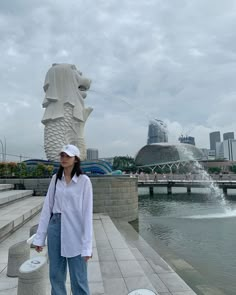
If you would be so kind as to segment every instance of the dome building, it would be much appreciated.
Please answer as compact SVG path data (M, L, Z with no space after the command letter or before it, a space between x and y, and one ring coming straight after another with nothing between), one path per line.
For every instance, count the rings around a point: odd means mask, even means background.
M204 156L201 150L193 145L185 144L175 144L163 143L154 144L146 145L139 150L135 158L135 162L137 166L156 166L168 164L172 164L184 162L199 161L203 160Z

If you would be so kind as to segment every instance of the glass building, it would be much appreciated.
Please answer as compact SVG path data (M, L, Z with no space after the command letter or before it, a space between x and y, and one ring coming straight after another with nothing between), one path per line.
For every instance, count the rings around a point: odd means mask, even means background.
M214 131L216 132L212 132L209 134L210 138L210 150L215 150L216 152L216 144L217 142L221 142L221 140L220 131Z
M164 142L168 142L167 130L167 126L166 125L162 120L154 119L149 122L147 144L158 143Z
M234 132L226 132L228 133L224 133L223 136L223 141L226 140L230 139L234 139Z
M87 160L98 160L99 155L98 150L99 149L95 149L89 148L87 150Z
M180 144L181 143L194 145L195 147L195 138L190 136L180 136L179 139Z

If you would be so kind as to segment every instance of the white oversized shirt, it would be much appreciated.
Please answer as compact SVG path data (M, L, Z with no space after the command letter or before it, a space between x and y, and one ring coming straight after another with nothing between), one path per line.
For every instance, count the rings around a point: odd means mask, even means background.
M93 221L93 195L91 182L88 176L82 174L78 177L74 175L70 183L66 183L65 178L63 173L62 179L57 180L55 195L54 194L56 174L53 176L49 186L40 217L40 218L37 232L32 244L39 246L44 246L49 222L50 221L51 213L61 213L61 256L66 257L74 257L78 255L85 256L92 256L92 237L93 227L92 229Z

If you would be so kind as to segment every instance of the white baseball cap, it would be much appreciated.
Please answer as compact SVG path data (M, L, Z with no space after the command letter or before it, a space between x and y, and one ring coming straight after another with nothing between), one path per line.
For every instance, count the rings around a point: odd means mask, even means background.
M79 149L75 146L71 144L67 144L69 145L64 146L61 151L60 153L64 152L65 153L69 156L71 157L75 156L80 157L80 153Z

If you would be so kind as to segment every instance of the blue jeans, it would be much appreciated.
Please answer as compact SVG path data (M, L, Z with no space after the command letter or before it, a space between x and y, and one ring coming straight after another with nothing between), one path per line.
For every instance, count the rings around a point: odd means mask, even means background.
M72 295L90 295L89 290L87 276L87 263L81 255L74 257L68 258L61 256L61 214L54 214L51 218L49 223L48 230L48 245L49 267L49 275L52 289L51 295L67 295L66 288L67 264L68 262L71 284Z

